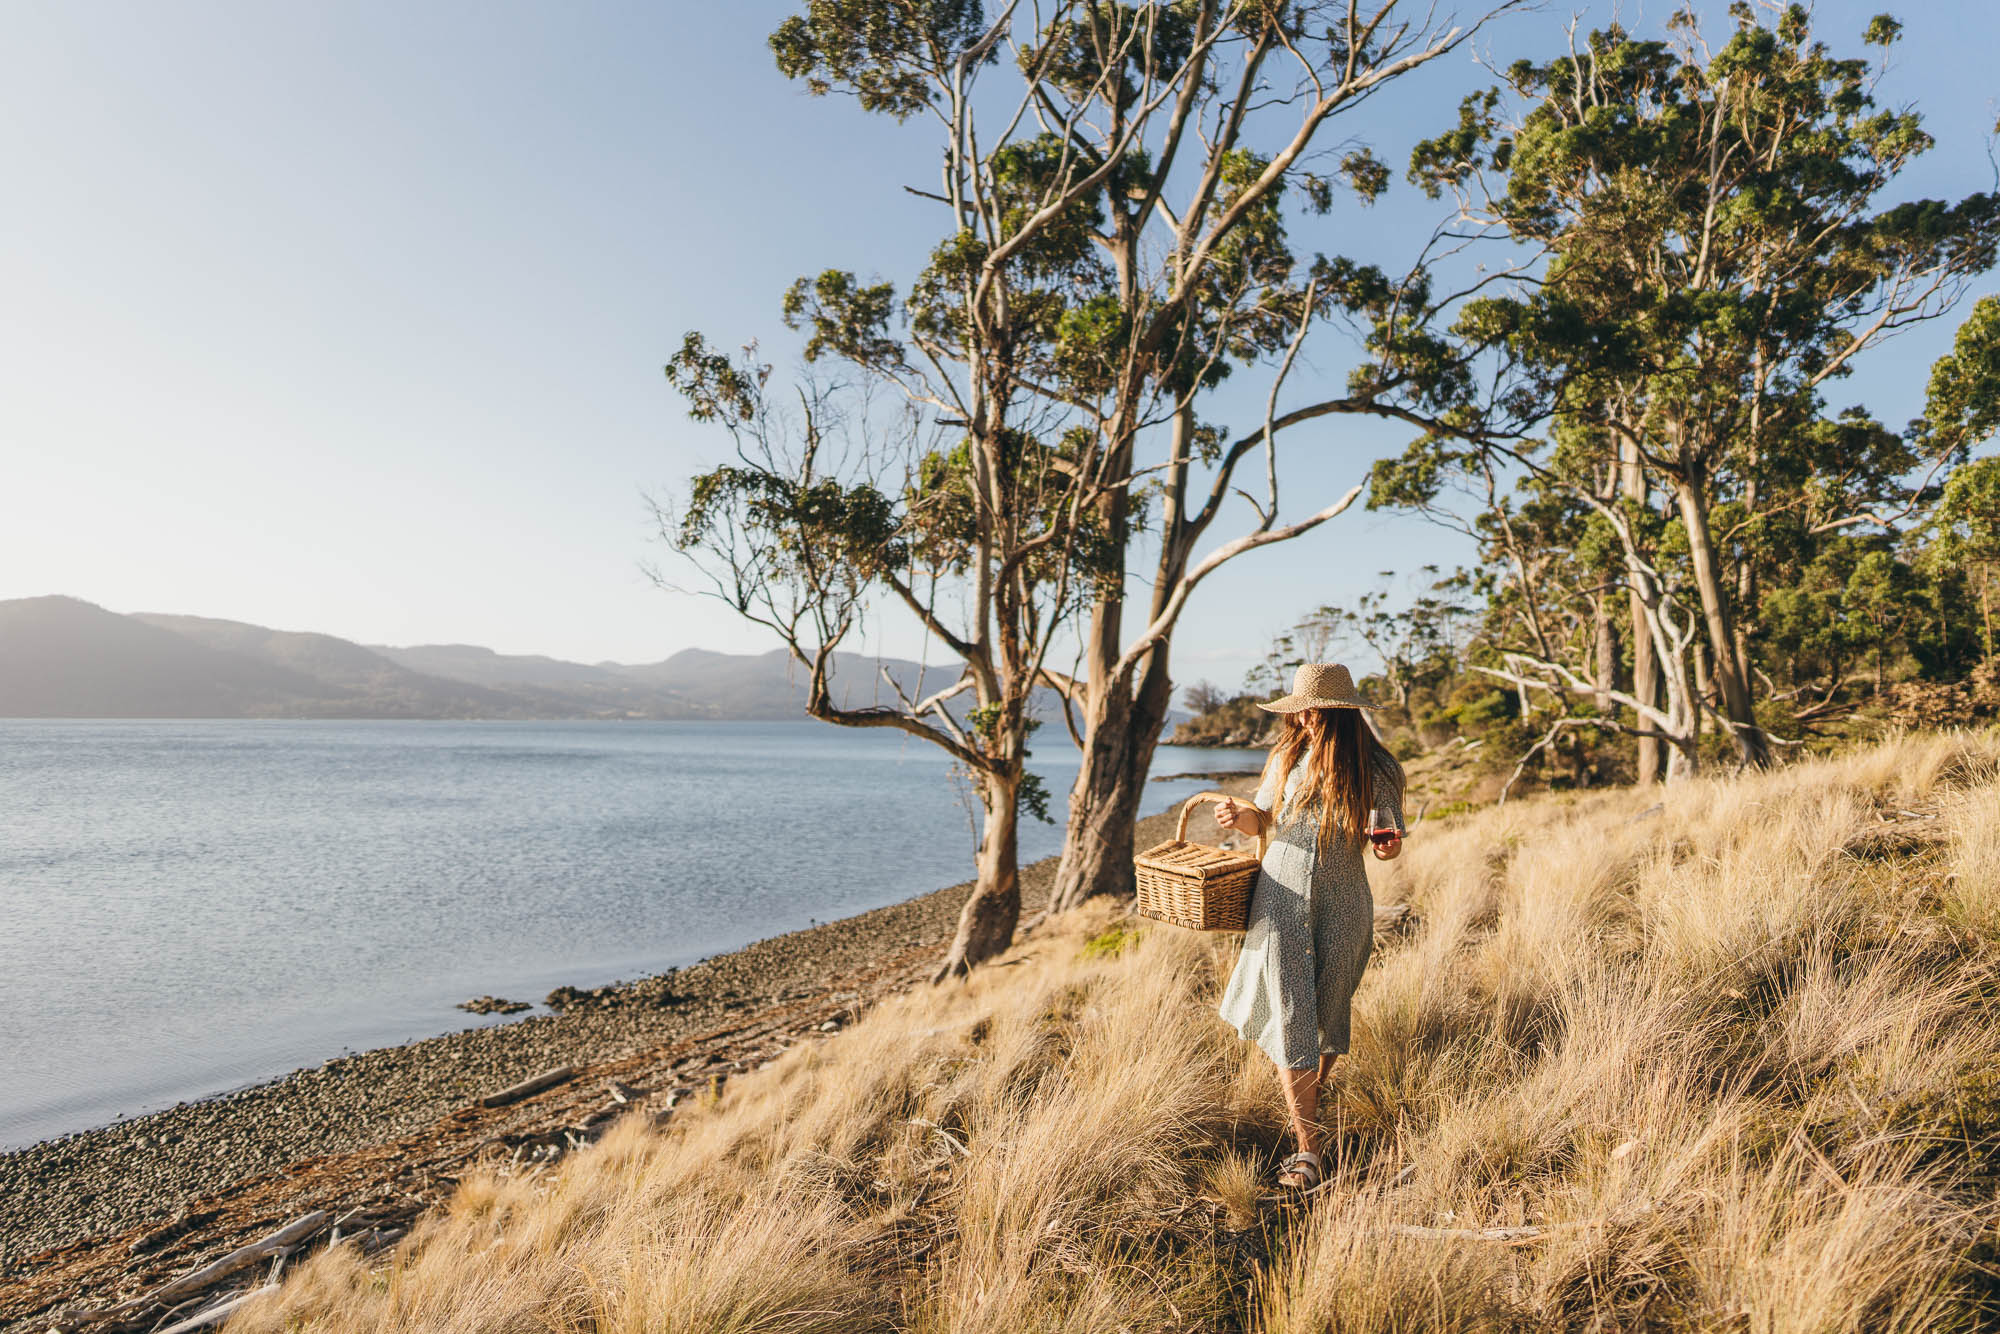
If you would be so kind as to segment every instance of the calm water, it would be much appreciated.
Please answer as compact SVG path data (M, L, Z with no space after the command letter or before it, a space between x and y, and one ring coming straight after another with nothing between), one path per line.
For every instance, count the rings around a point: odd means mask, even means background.
M537 1001L557 984L591 985L684 964L769 935L899 900L970 877L973 836L958 786L934 749L886 732L854 732L811 723L0 722L0 1147L9 1147L272 1077L301 1064L478 1023L453 1006L478 993ZM1154 772L1256 767L1259 753L1162 748ZM1077 757L1050 744L1036 760L1055 794L1066 793ZM1026 824L1023 860L1057 851L1061 828ZM1151 785L1150 811L1207 785L1185 780Z

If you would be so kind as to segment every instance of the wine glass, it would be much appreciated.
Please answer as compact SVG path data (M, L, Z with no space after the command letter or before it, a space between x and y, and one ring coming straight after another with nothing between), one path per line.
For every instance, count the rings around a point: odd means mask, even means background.
M1368 815L1368 836L1372 844L1378 848L1385 847L1397 837L1397 832L1386 810L1379 808L1371 808Z

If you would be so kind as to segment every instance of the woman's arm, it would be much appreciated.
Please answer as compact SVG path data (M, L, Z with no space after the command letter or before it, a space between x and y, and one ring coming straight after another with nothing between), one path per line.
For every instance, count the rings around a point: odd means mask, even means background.
M1377 860L1392 860L1399 856L1403 847L1405 827L1402 808L1405 794L1399 768L1387 752L1378 748L1373 757L1372 798L1381 827L1389 832L1389 837L1378 842L1375 838L1376 830L1368 830L1372 851Z
M1215 819L1220 827L1252 836L1259 834L1268 824L1268 814L1255 805L1232 798L1215 804Z

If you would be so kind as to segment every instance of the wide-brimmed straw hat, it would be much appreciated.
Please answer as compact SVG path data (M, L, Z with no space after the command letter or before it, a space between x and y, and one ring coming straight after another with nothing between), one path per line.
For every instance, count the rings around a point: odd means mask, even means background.
M1296 669L1290 693L1268 702L1260 703L1258 707L1272 712L1289 713L1318 708L1349 708L1372 709L1379 707L1366 701L1359 695L1348 668L1343 664L1317 663L1301 665Z

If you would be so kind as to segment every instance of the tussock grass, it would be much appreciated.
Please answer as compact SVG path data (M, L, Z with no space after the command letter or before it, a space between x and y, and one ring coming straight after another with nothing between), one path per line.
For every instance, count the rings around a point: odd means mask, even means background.
M1971 1330L2000 1322L1993 1268L2000 1156L2000 737L1918 736L1765 775L1511 805L1419 828L1399 862L1374 868L1377 901L1412 904L1417 930L1381 947L1357 999L1356 1045L1325 1098L1335 1180L1303 1207L1266 1199L1284 1122L1275 1077L1212 1013L1232 943L1120 919L1108 904L1056 920L964 986L897 997L833 1039L799 1048L656 1133L634 1119L550 1176L475 1175L376 1272L340 1252L316 1258L229 1326L234 1331L945 1331L1246 1329L1263 1332L1677 1329L1762 1332ZM1542 1231L1497 1242L1471 1233L1526 1224Z

